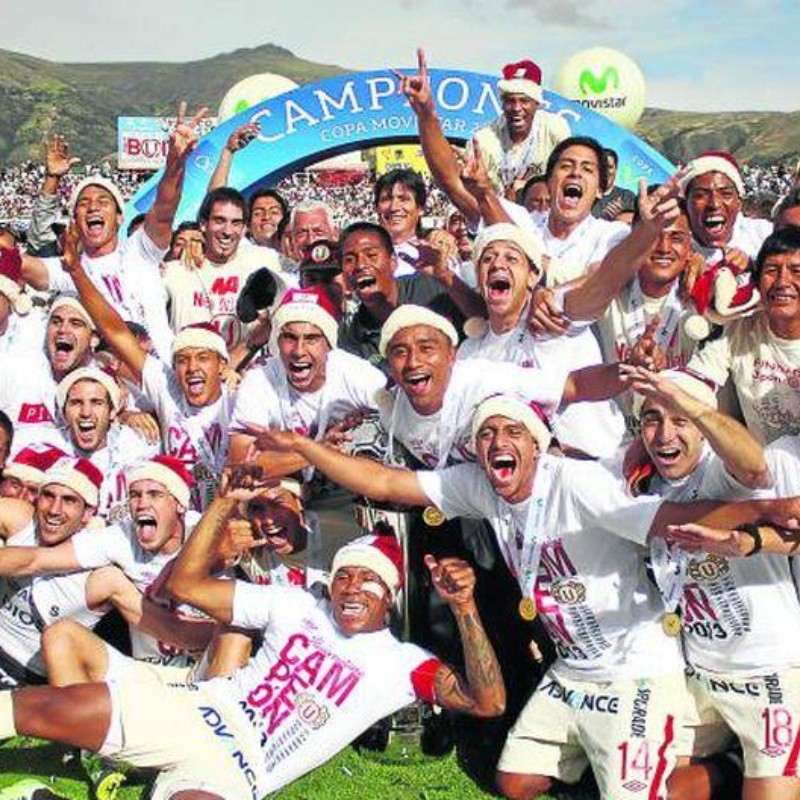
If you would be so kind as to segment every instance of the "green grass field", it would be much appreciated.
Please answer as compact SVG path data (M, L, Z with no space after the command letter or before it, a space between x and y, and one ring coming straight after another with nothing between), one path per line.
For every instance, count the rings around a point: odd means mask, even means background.
M273 796L282 800L362 800L366 798L379 798L383 800L476 800L494 797L479 787L460 766L455 755L439 759L414 754L405 761L396 756L387 764L387 757L380 754L360 754L352 748L348 748L327 764ZM0 789L24 778L37 778L51 784L53 790L75 800L90 800L92 795L78 759L70 757L70 753L62 747L34 740L18 738L7 742L0 750ZM118 796L119 800L139 800L145 796L146 778L131 777ZM591 800L592 794L572 792L564 796L577 800Z

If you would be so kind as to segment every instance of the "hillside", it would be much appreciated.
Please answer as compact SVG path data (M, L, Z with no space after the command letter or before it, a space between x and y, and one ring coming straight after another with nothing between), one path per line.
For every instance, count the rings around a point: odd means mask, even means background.
M27 158L40 158L42 137L51 129L63 132L71 142L73 151L89 162L116 150L116 118L120 115L174 115L178 100L185 98L192 108L205 105L215 111L225 92L240 79L259 72L275 72L300 83L307 83L344 72L340 67L312 63L296 57L287 50L270 44L256 48L239 50L199 61L176 64L170 63L60 64L0 49L0 106L5 110L0 117L0 164L16 163Z
M170 115L179 100L185 97L192 107L206 105L215 110L226 90L241 78L260 72L276 72L303 84L347 71L338 66L318 64L300 59L284 48L269 44L257 48L243 49L194 62L180 63L61 64L0 49L0 102L4 111L0 119L0 164L16 163L27 158L40 158L42 137L51 129L63 132L84 160L95 161L116 150L116 116L121 115ZM770 163L785 156L800 154L800 113L762 113L752 112L708 114L647 109L636 131L673 161L682 161L704 149L727 149L743 160Z

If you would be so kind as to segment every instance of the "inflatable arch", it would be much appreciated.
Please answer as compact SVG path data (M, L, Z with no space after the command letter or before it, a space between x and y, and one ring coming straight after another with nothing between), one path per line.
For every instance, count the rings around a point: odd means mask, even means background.
M246 193L261 185L272 185L283 176L327 157L370 146L418 142L417 119L403 96L398 93L395 78L384 70L348 74L300 87L255 105L222 123L202 138L187 164L184 189L176 221L194 219L227 138L239 126L251 121L260 124L261 135L234 158L228 184ZM634 189L640 176L650 183L662 182L675 170L672 164L638 137L594 111L546 90L542 106L567 118L574 135L591 135L619 153L618 185ZM498 116L501 111L496 89L497 77L485 74L433 68L429 73L442 127L448 139L457 144L467 141L475 130ZM126 207L127 219L151 208L161 170L142 186Z

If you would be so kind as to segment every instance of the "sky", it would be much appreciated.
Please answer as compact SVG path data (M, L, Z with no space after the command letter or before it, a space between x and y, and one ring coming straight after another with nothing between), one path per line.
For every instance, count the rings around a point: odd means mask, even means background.
M303 58L355 70L413 65L417 45L425 48L430 66L463 69L498 74L503 64L529 57L543 68L545 86L549 88L560 65L571 55L586 48L604 46L624 51L640 65L646 79L648 107L701 111L772 110L800 110L800 11L795 0L482 0L279 0L80 0L3 0L0 48L56 61L190 61L237 49L275 43Z

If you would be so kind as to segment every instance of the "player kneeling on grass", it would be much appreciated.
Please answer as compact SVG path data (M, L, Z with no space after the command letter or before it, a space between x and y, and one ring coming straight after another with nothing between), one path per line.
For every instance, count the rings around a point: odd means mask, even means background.
M394 537L362 537L340 549L333 560L330 601L317 599L300 589L254 585L212 577L216 541L251 493L235 487L214 500L175 563L168 587L178 601L189 602L221 622L263 631L263 643L253 658L233 675L192 684L164 682L155 666L139 670L134 681L121 684L90 683L61 688L41 687L0 694L0 736L31 735L91 749L138 766L160 768L152 798L257 799L325 762L375 721L420 697L452 710L482 716L499 715L504 709L505 693L500 670L476 612L473 597L474 575L466 563L454 559L426 560L436 587L458 620L466 663L466 680L416 645L395 641L387 627L387 616L400 582L400 550Z

